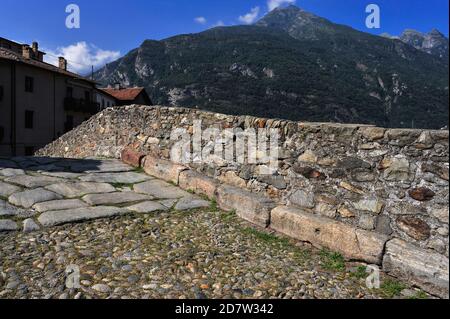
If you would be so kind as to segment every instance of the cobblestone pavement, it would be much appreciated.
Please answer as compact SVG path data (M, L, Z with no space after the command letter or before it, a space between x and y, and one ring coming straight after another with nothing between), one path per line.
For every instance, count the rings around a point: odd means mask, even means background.
M17 158L13 160L0 160L0 298L199 298L373 298L401 296L406 297L427 297L423 293L386 279L385 289L375 290L366 289L364 267L343 262L341 256L315 249L251 227L233 214L219 211L211 203L164 182L152 178L117 161L105 160L63 160L40 158ZM70 282L81 284L70 289Z

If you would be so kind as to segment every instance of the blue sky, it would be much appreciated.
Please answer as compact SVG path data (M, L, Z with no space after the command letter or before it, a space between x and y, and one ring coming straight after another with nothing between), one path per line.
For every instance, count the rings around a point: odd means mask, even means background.
M120 56L137 47L146 39L161 39L183 33L196 33L218 24L231 25L248 23L263 16L273 7L282 2L292 2L296 0L132 0L125 1L105 0L49 0L31 1L1 0L0 36L27 43L37 40L43 48L53 55L66 55L71 62L73 70L83 72L89 63L99 66ZM346 24L363 31L379 34L386 32L397 35L407 28L427 32L436 27L448 37L448 18L449 4L447 0L297 0L295 5L337 23ZM366 29L365 24L366 15L365 7L372 3L379 5L381 9L381 29ZM81 29L66 29L65 22L67 15L64 8L71 3L77 4L81 11Z

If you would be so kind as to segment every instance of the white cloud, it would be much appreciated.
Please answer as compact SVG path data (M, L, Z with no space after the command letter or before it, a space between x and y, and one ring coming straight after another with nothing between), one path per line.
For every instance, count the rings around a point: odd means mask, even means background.
M225 26L225 23L221 20L220 20L211 27L218 27Z
M288 4L295 4L296 2L296 0L268 0L267 4L268 6L269 11L271 11L283 5Z
M207 19L204 17L196 17L194 20L196 23L201 24L203 25L207 23Z
M44 57L46 62L58 66L58 56L65 57L68 61L68 68L69 70L77 73L84 74L90 71L92 65L96 69L102 67L107 63L117 60L121 55L119 51L102 50L94 45L83 41L64 47L59 47L55 50L44 49L42 50L48 54Z
M254 23L257 19L260 11L260 7L253 7L250 12L245 15L239 17L239 21L245 24L250 24Z

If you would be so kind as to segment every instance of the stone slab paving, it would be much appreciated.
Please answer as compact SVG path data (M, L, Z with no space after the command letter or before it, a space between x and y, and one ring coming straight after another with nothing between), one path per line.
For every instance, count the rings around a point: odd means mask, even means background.
M147 182L138 184L134 186L134 191L139 192L137 193L147 194L160 199L176 199L186 197L191 197L191 194L181 189L163 181L159 180L152 180Z
M41 213L43 212L59 210L63 210L79 208L88 207L88 204L78 199L66 199L64 200L56 200L35 204L33 207L36 211Z
M111 217L124 214L147 214L166 211L173 209L182 211L205 207L209 207L210 203L199 198L174 186L137 171L136 169L117 160L110 160L90 158L85 160L37 157L16 157L10 159L0 158L0 220L2 224L0 231L22 230L24 232L32 232L47 227L52 227L56 225L77 223L94 219L105 219L106 224Z
M62 196L56 193L50 191L43 188L35 188L37 189L28 190L12 194L8 199L9 203L10 203L16 206L27 208L31 208L34 204L53 200L62 199Z
M112 185L105 183L76 182L72 183L65 182L51 185L46 188L49 190L55 192L68 198L74 198L81 197L88 194L95 193L110 193L116 190Z
M10 177L4 180L4 182L10 183L29 188L33 188L42 187L57 183L61 180L60 179L52 177L46 176L36 176L25 175L21 175L17 176Z
M25 171L21 169L10 168L6 168L1 171L0 174L5 177L10 177L20 175L25 175Z
M120 204L138 202L146 200L150 200L153 199L149 196L129 191L125 192L118 192L106 194L91 194L85 196L81 199L90 205L94 206L105 205L116 205Z
M100 206L96 207L92 207L72 209L46 212L40 215L38 219L39 223L45 227L54 226L69 223L80 222L94 219L110 217L122 214L129 212L128 210L116 207L106 206Z
M6 183L0 181L0 197L7 198L14 193L15 193L21 190L21 188L17 186Z
M0 298L53 298L57 299L108 298L126 299L135 298L312 298L378 298L384 295L366 288L365 279L352 275L358 267L349 263L345 271L333 272L325 269L321 254L310 247L255 230L234 215L209 208L209 202L162 181L147 176L116 160L91 159L87 160L19 157L12 159L0 159L0 171L22 168L26 175L4 178L0 183L0 248ZM80 270L80 288L68 289L65 285L70 264ZM415 290L408 290L408 298L416 294Z
M86 182L101 182L119 184L134 184L143 182L152 179L151 177L145 174L133 172L125 172L121 173L96 173L90 174L80 177L80 180Z

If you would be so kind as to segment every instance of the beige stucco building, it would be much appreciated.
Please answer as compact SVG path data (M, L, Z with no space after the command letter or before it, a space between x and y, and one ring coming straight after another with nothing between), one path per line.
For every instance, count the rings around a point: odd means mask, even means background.
M63 57L59 58L59 67L43 62L44 52L39 51L37 43L33 43L31 47L0 38L0 156L14 156L31 155L39 149L80 124L102 108L101 104L113 106L116 102L113 97L101 91L97 90L95 82L67 70L67 62Z

